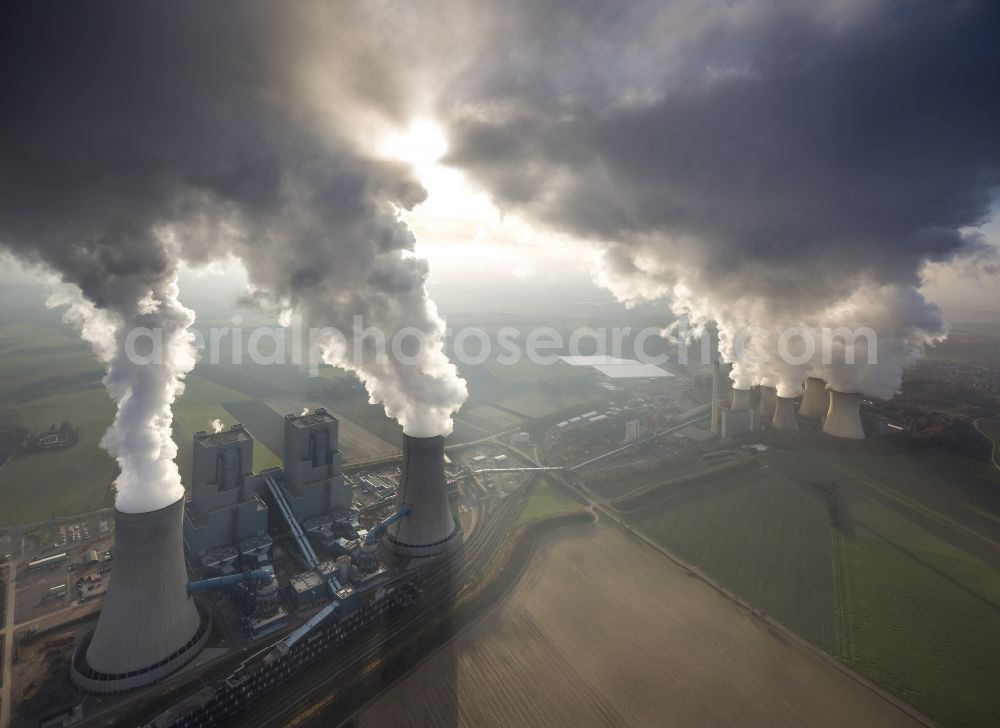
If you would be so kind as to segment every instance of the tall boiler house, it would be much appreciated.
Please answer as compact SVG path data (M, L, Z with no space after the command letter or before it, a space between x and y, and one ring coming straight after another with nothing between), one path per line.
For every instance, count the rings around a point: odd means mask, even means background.
M298 520L336 510L349 508L352 501L351 487L345 481L341 471L341 452L339 448L339 421L324 408L319 408L301 415L289 414L284 417L284 488L293 513Z

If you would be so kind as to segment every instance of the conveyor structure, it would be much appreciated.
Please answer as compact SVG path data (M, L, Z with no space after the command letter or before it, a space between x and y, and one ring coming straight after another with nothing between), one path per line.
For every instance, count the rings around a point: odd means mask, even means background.
M265 482L274 500L288 525L304 559L311 569L319 571L319 561L301 526L295 518L287 499L281 488L271 475L265 475ZM305 623L276 645L276 651L284 656L290 650L292 646L335 611L341 604L336 600L324 607ZM335 595L343 587L331 572L323 576L331 595Z
M368 532L365 539L365 544L370 545L374 544L377 538L387 530L387 528L409 514L411 510L410 504L405 504L404 506L371 528Z
M240 584L249 583L260 585L271 583L274 579L273 568L269 566L261 569L220 576L187 583L187 592L191 594L219 589L223 589Z

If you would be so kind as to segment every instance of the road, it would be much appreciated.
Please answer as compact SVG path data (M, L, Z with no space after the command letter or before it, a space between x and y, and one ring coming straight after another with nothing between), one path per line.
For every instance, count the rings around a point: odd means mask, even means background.
M1000 470L1000 452L992 437L983 430L980 424L982 421L994 419L994 417L990 417L980 418L974 421L974 425L976 429L991 445L991 461L996 468Z
M6 586L5 595L6 605L4 621L2 632L4 636L3 645L2 684L0 684L0 728L5 728L10 725L13 677L12 672L12 663L14 632L14 603L15 585L14 581L15 571L14 562L3 565L6 578Z

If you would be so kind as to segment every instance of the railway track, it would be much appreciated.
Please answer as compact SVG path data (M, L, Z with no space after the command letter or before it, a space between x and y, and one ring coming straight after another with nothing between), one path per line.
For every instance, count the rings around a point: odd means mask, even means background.
M278 688L252 704L245 712L230 719L225 725L269 728L293 724L297 717L321 700L320 690L328 693L339 679L353 669L361 679L380 667L383 658L401 649L406 640L396 640L435 610L453 601L471 578L489 566L520 510L525 497L523 489L515 496L510 496L488 515L482 514L481 525L458 550L428 565L421 579L421 587L430 600L415 606L350 643L339 653L322 660L301 673L291 682Z

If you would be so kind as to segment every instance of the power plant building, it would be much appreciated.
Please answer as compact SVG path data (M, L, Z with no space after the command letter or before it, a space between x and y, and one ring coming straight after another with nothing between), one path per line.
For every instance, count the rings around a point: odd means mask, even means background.
M352 491L341 473L341 453L339 449L339 421L322 408L317 408L314 412L301 415L287 414L284 420L284 490L293 513L298 520L338 510L347 510L352 504Z
M311 571L293 576L290 581L291 590L296 609L301 610L309 609L322 601L327 593L326 581L317 572Z
M353 490L341 474L337 419L321 408L310 414L285 416L285 469L274 468L257 475L253 474L253 438L241 424L219 433L198 432L194 437L190 496L157 511L134 514L115 511L114 568L96 628L81 641L74 653L70 669L72 682L83 691L99 694L117 693L155 683L189 663L203 647L211 628L210 610L201 608L189 594L184 551L204 566L231 573L237 556L264 564L272 541L267 532L269 508L263 497L279 492L288 515L295 523L336 511L342 516L320 519L336 526L349 518ZM294 602L300 610L325 599L330 588L320 573L312 572L291 579ZM448 541L456 530L444 489L443 438L438 438L437 465L440 475L427 482L431 494L439 489L450 523L442 538ZM412 537L418 539L427 532L441 538L429 499L419 499L413 503L422 516ZM419 458L411 471L434 475L434 466ZM264 600L277 594L276 588L263 589ZM329 562L330 573L341 573L335 563ZM262 630L275 627L271 623L258 625ZM425 492L414 485L412 493Z
M184 523L184 539L188 552L194 556L201 556L214 547L266 534L269 507L257 494L256 480L253 476L253 439L242 425L236 424L228 431L212 434L201 432L194 434L191 495L186 504Z

